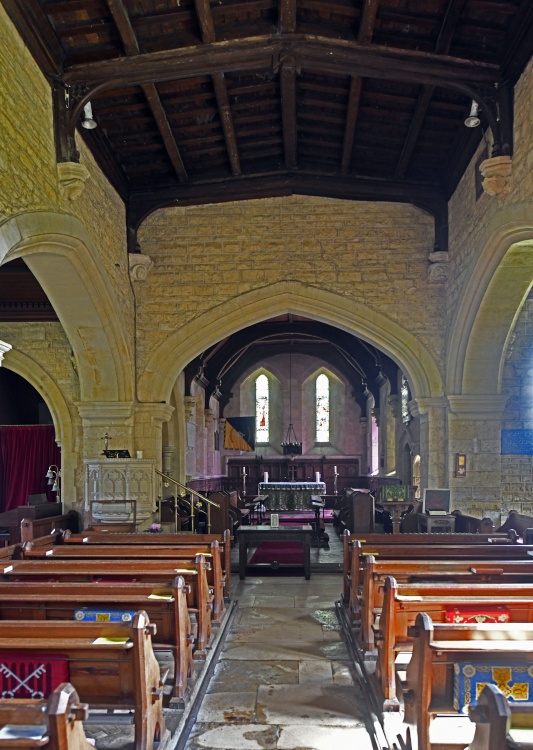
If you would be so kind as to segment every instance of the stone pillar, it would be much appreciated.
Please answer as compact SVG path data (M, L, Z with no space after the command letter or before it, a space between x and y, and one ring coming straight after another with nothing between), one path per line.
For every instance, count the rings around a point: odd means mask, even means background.
M134 433L134 402L80 402L77 406L82 421L83 433L83 457L88 458L95 458L101 455L105 447L104 435L108 434L107 445L109 450L115 450L124 449L129 451L131 456L135 456Z
M186 446L185 455L185 482L192 478L195 474L196 469L195 462L196 428L195 420L196 412L196 399L191 396L184 396L185 431ZM183 481L181 478L179 481Z
M162 468L162 424L170 419L175 407L163 403L148 403L144 404L137 404L135 408L135 430L136 450L143 450L143 459L156 459L156 468Z
M365 445L365 452L362 457L362 463L360 467L360 473L365 474L370 473L370 468L369 435L368 425L370 420L365 417L360 417L359 422L361 430L365 438L364 447Z
M385 444L385 460L384 473L388 475L396 473L397 461L396 453L397 449L397 430L398 420L400 413L400 399L398 395L389 395L387 399L387 410Z
M226 419L222 417L217 420L219 439L218 437L219 449L217 458L218 464L216 474L222 475L227 473L226 466L222 466L221 456L223 455L225 430Z
M408 406L412 416L420 418L421 488L421 495L426 487L439 488L448 488L447 439L446 420L448 404L446 397L436 397L434 398L419 398L410 402Z
M167 445L162 447L162 471L169 476L173 476L174 466L174 461L176 453L176 446L172 445Z
M215 473L214 464L215 466L214 458L215 460L214 449L214 426L215 422L214 411L211 409L205 409L204 415L205 419L206 447L206 476L213 476Z
M490 516L499 523L501 508L501 437L502 417L508 397L495 394L474 396L448 396L450 411L448 419L448 438L450 459L449 474L453 506L477 517ZM455 456L458 452L466 455L466 476L454 477Z

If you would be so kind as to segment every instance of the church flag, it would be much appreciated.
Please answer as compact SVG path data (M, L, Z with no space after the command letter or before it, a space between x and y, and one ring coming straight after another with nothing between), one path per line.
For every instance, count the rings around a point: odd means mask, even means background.
M255 417L231 417L226 419L224 439L224 448L229 450L250 451L255 451Z

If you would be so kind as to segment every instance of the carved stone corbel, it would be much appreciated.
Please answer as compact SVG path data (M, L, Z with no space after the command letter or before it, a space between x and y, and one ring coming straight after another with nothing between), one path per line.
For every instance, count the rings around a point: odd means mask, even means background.
M57 168L59 191L62 198L71 201L76 200L82 193L85 187L85 182L90 178L90 174L87 168L82 164L75 162L58 162Z
M146 281L151 270L154 264L149 256L138 253L129 253L128 256L129 270L130 276L133 281Z
M480 171L483 177L483 190L489 195L494 196L505 195L510 192L512 185L512 160L511 156L505 155L490 158L483 161L480 166Z
M449 259L448 252L444 251L437 251L429 253L428 258L431 264L428 268L427 278L429 283L445 283L449 276Z

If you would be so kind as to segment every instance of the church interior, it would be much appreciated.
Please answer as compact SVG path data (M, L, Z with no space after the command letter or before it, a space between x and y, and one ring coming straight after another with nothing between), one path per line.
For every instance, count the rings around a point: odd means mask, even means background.
M0 0L0 559L0 747L119 750L324 750L356 746L366 750L530 750L533 746L533 560L533 4L528 0Z

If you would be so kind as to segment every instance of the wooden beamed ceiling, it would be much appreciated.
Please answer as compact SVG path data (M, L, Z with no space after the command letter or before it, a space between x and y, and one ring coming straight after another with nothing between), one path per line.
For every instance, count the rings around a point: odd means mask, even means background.
M437 246L446 247L447 202L487 127L493 129L496 153L512 153L512 99L508 94L533 52L533 2L527 0L202 0L1 0L56 92L60 110L64 88L69 91L71 104L60 125L58 160L70 160L68 131L78 125L84 103L90 100L98 127L95 131L80 130L107 175L128 204L128 226L134 231L145 216L158 207L297 193L345 198L412 202L435 215ZM472 131L463 125L473 97L480 103L482 126Z

